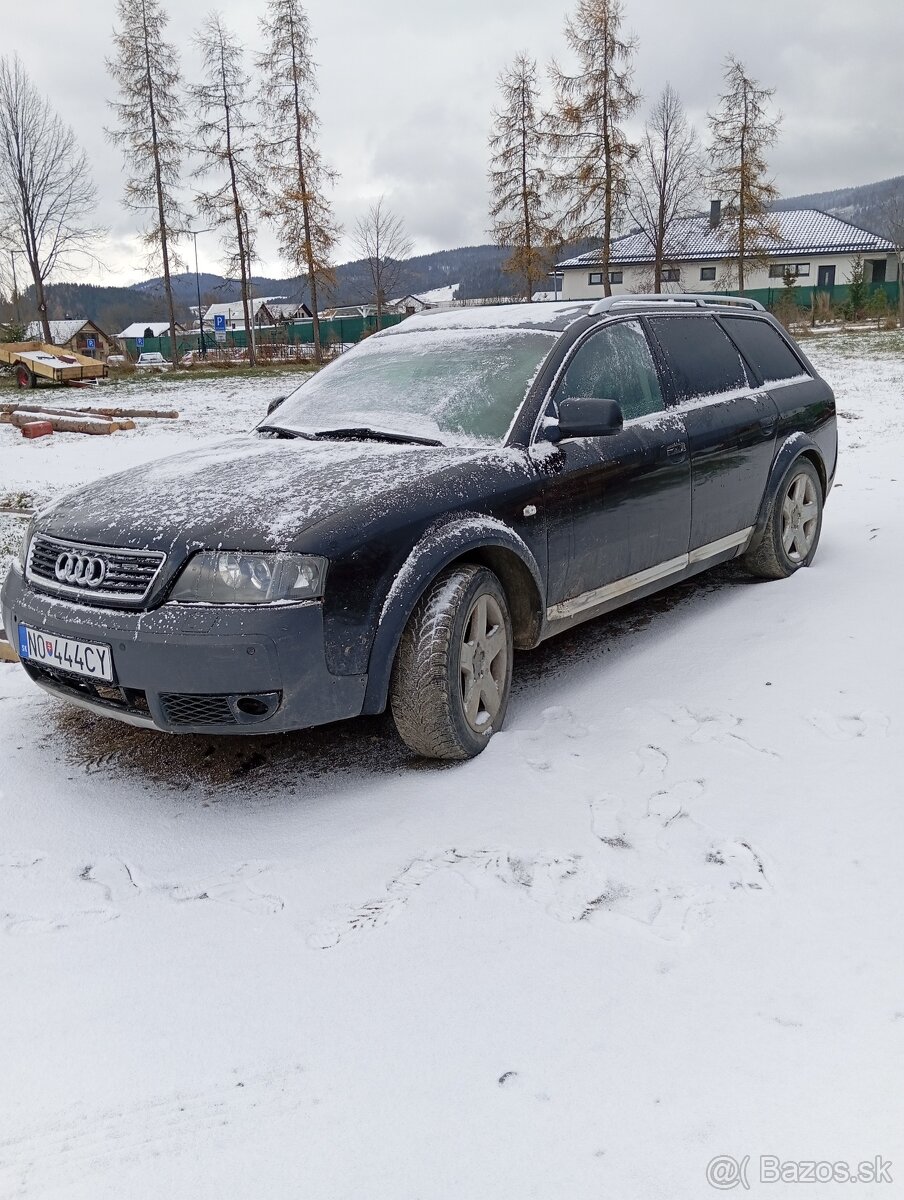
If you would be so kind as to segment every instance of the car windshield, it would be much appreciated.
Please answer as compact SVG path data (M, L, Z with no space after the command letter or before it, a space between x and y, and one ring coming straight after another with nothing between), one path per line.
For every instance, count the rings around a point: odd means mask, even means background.
M489 328L481 330L442 329L374 336L310 378L267 419L266 427L311 434L338 431L382 432L442 441L501 442L558 334L549 331Z

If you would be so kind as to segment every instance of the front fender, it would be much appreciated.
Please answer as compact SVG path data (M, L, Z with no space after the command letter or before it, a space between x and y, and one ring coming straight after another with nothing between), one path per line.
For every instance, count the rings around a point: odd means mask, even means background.
M393 664L402 633L419 599L432 580L449 565L466 556L495 570L506 592L516 632L516 644L525 646L537 644L542 623L545 589L539 567L528 545L504 522L487 516L466 514L449 521L432 526L414 546L392 584L381 611L370 655L367 689L363 712L368 713L382 712L386 705Z

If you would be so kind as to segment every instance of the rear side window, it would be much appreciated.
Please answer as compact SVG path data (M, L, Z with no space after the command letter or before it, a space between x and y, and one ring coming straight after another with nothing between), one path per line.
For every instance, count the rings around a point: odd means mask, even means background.
M667 358L675 386L676 398L679 402L747 387L746 375L738 350L712 317L677 317L652 318L650 322Z
M755 371L766 384L796 377L806 373L803 366L776 330L764 320L736 317L725 317L724 322L731 336Z
M638 322L628 321L607 326L595 333L580 347L571 361L556 396L557 401L570 397L590 397L617 400L626 420L661 411L664 406L655 366L645 334Z

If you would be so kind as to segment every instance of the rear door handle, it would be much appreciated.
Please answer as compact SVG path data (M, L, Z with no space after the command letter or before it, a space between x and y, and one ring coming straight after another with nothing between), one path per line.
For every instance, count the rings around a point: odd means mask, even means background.
M665 447L664 456L671 461L676 462L681 461L687 457L687 445L683 442L675 442Z
M765 417L760 419L760 426L763 433L766 437L771 437L776 431L778 420L776 415Z

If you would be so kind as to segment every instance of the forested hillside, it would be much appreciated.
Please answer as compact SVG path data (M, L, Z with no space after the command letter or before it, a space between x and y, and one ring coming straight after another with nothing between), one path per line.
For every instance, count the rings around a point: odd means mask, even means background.
M889 237L884 209L891 197L904 191L904 175L878 182L830 191L784 198L773 205L777 210L811 207L830 212L863 228Z
M512 289L511 281L501 268L509 251L494 245L478 245L416 256L406 261L396 292L400 295L415 294L455 284L459 299L508 296ZM109 333L115 334L132 322L167 319L161 279L153 279L128 287L105 287L79 283L54 283L48 290L50 318L89 317ZM784 198L773 206L782 210L801 207L821 208L877 233L886 233L883 208L894 193L904 190L904 176L855 187ZM366 263L356 260L336 267L336 288L323 300L323 306L367 303L372 294ZM255 277L253 288L257 296L285 296L292 300L308 300L305 283L297 278ZM199 280L202 304L240 299L239 282L204 272ZM197 304L197 282L193 272L173 276L178 319L190 320L189 307ZM33 316L30 290L21 299L21 313L29 320ZM562 250L563 257L583 251L591 242Z
M486 244L413 257L405 262L397 290L399 296L458 284L462 298L507 295L511 285L501 268L508 251ZM166 320L166 309L161 280L153 279L128 287L106 287L70 282L50 285L48 292L50 318L83 317L94 319L107 333L115 334L134 321ZM336 270L336 287L323 301L323 306L365 303L370 299L371 286L366 264L360 261L340 265ZM290 299L307 300L307 291L302 279L255 277L252 288L256 296L285 296ZM203 305L240 299L239 282L205 272L199 279ZM194 272L173 276L177 320L188 320L190 306L197 304L197 284ZM33 315L31 289L21 297L21 311L28 320Z

